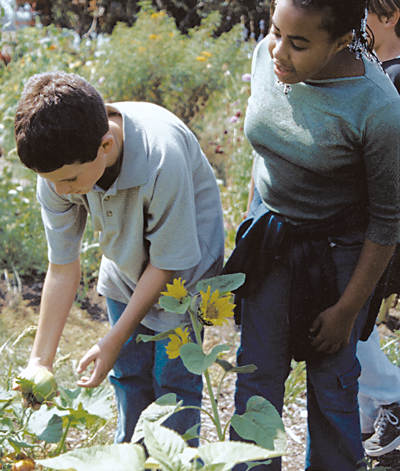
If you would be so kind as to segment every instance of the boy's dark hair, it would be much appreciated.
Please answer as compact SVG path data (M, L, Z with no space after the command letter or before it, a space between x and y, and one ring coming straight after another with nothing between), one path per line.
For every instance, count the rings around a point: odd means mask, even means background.
M78 75L58 71L38 74L31 77L26 84L18 104L15 119L15 135L18 155L23 163L29 168L41 173L51 172L69 164L90 162L95 159L102 139L109 127L107 115L103 99L94 87Z
M354 31L354 41L361 41L366 50L372 53L372 46L363 35L362 28L362 22L365 16L365 12L368 4L368 0L292 0L294 5L301 8L308 8L317 11L326 10L326 14L323 15L322 28L327 31L333 40L338 38L349 32ZM271 13L273 13L278 0L271 0Z
M380 20L386 18L390 18L396 11L400 11L400 0L369 0L368 10L372 13L376 14ZM398 37L400 37L400 19L395 26L395 32Z

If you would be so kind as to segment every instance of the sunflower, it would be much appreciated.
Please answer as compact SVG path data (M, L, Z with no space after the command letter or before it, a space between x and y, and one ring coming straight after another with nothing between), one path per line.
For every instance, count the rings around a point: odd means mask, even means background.
M180 348L185 344L190 343L190 335L188 330L186 327L184 330L179 326L175 331L176 332L169 335L170 341L166 347L166 352L169 359L174 359L179 357L180 352Z
M177 278L179 279L174 279L172 284L167 283L166 288L167 286L167 291L164 291L160 293L162 295L172 297L180 301L188 295L188 292L184 286L185 282L185 280L182 281L181 277Z
M202 319L214 325L221 325L226 322L229 318L233 316L233 312L235 305L231 301L231 295L230 293L224 296L220 296L218 290L215 290L211 295L211 288L209 285L206 292L200 291L201 296L200 311Z

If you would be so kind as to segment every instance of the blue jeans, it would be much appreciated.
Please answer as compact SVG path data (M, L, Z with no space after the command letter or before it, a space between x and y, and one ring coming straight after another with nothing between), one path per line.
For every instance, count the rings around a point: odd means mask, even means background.
M116 397L118 412L118 418L115 442L118 443L130 441L141 412L150 404L163 395L169 393L175 393L178 400L182 400L185 406L201 407L202 391L202 378L187 371L180 358L174 359L169 359L166 353L165 347L169 340L143 343L136 343L136 334L154 335L155 332L140 324L122 348L109 376L110 381L114 388ZM186 409L173 415L163 424L181 434L185 433L190 427L200 423L200 412L196 409ZM111 325L115 324L125 309L126 304L107 298L108 315ZM198 442L195 438L189 441L190 446L197 446Z
M349 344L333 355L322 355L318 359L307 361L307 393L308 427L307 448L305 469L309 471L355 471L364 455L361 439L359 412L357 399L360 365L356 356L356 346L367 317L369 302L360 312L355 323ZM258 368L254 374L238 375L236 386L235 401L236 413L241 414L245 412L247 400L255 394L267 398L282 414L284 391L284 384L290 372L291 355L289 341L289 321L290 272L284 259L277 258L255 294L248 298L242 300L241 344L237 354L238 365L256 364ZM352 274L358 259L364 236L361 232L355 232L331 241L332 255L336 266L338 287L341 294L344 290ZM272 460L272 464L256 466L254 470L277 471L281 469L280 458ZM231 439L240 439L235 432L231 429ZM245 469L243 465L234 470Z

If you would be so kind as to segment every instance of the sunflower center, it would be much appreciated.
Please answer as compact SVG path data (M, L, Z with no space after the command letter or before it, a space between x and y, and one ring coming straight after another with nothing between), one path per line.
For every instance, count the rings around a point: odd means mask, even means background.
M207 317L211 319L218 319L218 315L219 313L217 307L214 305L212 304L208 306L207 311Z

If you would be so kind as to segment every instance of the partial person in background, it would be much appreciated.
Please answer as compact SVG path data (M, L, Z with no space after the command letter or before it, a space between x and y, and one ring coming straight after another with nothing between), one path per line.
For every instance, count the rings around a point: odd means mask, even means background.
M35 26L35 13L30 3L24 0L16 0L17 7L15 13L15 20L17 29L25 28L31 26Z
M1 38L2 44L0 54L0 59L6 66L11 60L13 45L15 42L15 36L16 26L15 15L16 7L15 0L0 0L0 7L2 14L0 19L1 27Z
M400 369L391 362L380 348L379 334L376 325L373 332L367 342L358 342L357 354L362 370L359 380L359 396L361 427L364 438L370 437L364 441L364 447L367 454L374 457L381 456L392 451L400 445ZM374 36L374 49L385 70L400 93L400 0L369 0L368 25ZM399 245L397 247L390 268L393 275L385 288L384 295L386 299L382 304L385 310L392 296L400 292L400 265Z

